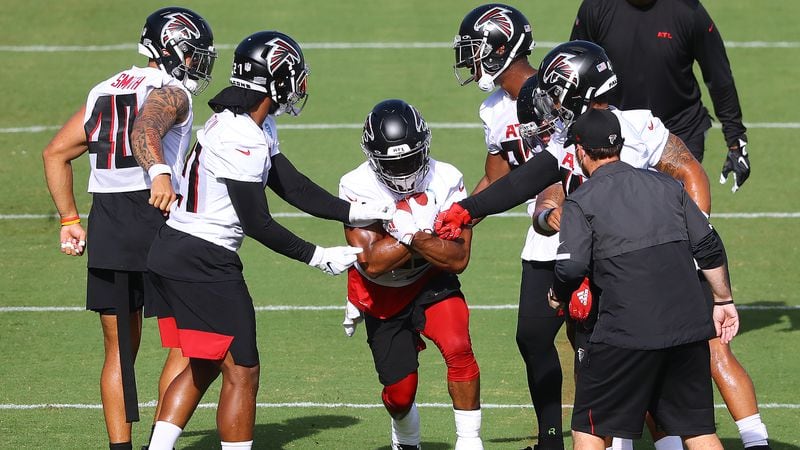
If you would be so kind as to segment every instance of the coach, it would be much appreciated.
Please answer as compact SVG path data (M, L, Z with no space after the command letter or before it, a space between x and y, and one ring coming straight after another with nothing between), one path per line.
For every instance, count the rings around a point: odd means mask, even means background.
M657 172L636 169L619 160L623 140L618 119L608 110L591 109L577 120L569 133L576 146L576 159L590 179L566 200L562 214L561 243L557 256L554 296L565 300L587 274L599 290L598 317L587 352L582 356L578 373L572 424L576 449L604 449L604 437L640 438L646 411L650 411L658 423L668 434L681 436L688 448L723 448L715 433L713 396L710 376L708 339L716 333L724 343L730 341L738 330L738 315L733 304L721 239L679 183L669 176ZM704 298L693 257L709 280L714 294L713 314Z

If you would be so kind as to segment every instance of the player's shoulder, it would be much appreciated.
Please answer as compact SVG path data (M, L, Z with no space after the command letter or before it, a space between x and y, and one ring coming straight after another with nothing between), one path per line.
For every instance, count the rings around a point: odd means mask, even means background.
M481 104L479 110L480 117L492 116L500 109L506 108L506 104L510 99L505 90L498 88L485 99Z
M340 186L348 189L352 191L360 191L369 190L374 183L371 183L376 176L370 166L368 161L365 161L355 168L341 176L340 181Z
M621 109L610 109L618 117L624 136L627 132L634 132L638 134L647 131L653 131L663 126L661 120L654 116L651 110L645 109L619 110Z
M462 172L458 168L451 164L446 162L430 158L429 163L431 168L430 171L435 174L439 176L444 178L448 178L463 177Z

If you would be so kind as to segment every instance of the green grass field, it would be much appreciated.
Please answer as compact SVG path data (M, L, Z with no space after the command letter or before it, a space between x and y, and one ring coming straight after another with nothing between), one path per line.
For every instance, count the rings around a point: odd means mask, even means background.
M79 108L91 86L124 68L145 62L134 50L145 16L163 4L147 0L134 3L62 0L5 1L0 21L0 84L4 101L0 121L0 236L0 427L0 449L107 448L100 401L99 376L103 355L99 320L94 313L57 307L83 307L85 290L85 260L63 257L58 250L58 223L43 179L40 153L60 125ZM211 87L195 100L195 125L202 124L209 113L204 103L226 84L233 46L250 32L279 28L307 46L305 56L312 69L308 107L300 118L279 117L282 151L306 174L333 192L340 176L362 161L359 126L372 106L383 98L401 97L418 107L433 127L433 156L459 166L471 187L482 174L485 149L476 111L484 95L473 85L460 89L452 74L452 52L448 46L463 15L479 3L474 1L389 1L217 2L206 0L186 4L210 21L220 53ZM793 146L800 136L799 86L796 82L800 52L799 2L795 1L706 0L706 6L726 39L749 133L753 176L736 195L716 183L725 148L719 129L710 130L705 165L712 183L714 222L727 245L736 301L741 305L742 329L732 346L755 383L773 449L800 449L800 357L800 295L796 289L800 251L795 235L800 227L800 187L794 170L799 159ZM274 449L388 449L390 433L363 328L348 340L340 327L345 289L344 279L328 277L247 240L241 252L249 287L259 310L259 341L263 367L256 427L256 447ZM472 336L482 375L483 435L486 449L518 449L534 443L535 420L514 338L520 269L519 255L528 223L522 216L489 218L475 232L472 263L461 279L472 310ZM420 392L424 447L428 450L452 449L454 433L442 359L432 346L421 355ZM530 59L536 66L552 44L567 39L579 1L513 2L533 23L538 47ZM164 356L154 322L148 321L136 369L140 402L156 399L156 382ZM180 448L218 448L213 405L217 400L218 382L204 400L209 405L197 411L179 442ZM278 220L302 236L325 246L344 242L340 224L306 218L286 217ZM716 409L719 432L727 449L741 448L738 432L725 408ZM88 163L84 156L75 162L76 190L81 214L89 212L90 198L85 192ZM440 43L416 48L323 48L324 43ZM134 427L134 448L146 439L154 407L149 402L141 407L142 421ZM558 337L565 373L571 373L571 354L563 332ZM564 419L568 429L573 386L565 376ZM291 207L270 196L272 211L295 212ZM268 309L267 306L313 306L309 309ZM646 438L635 444L637 449L653 448ZM340 124L327 130L309 127L316 124ZM117 46L92 52L85 46ZM788 213L744 217L740 213ZM460 129L446 124L469 124Z

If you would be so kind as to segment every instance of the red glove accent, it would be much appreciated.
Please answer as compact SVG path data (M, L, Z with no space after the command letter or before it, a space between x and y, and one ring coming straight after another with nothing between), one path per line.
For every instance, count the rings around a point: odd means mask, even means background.
M438 214L435 221L435 232L441 239L448 240L455 240L460 236L463 226L473 222L469 212L457 203L453 203L449 209Z
M579 288L571 294L569 304L569 313L572 318L578 321L583 321L587 319L591 311L593 298L590 289L589 279L585 277Z

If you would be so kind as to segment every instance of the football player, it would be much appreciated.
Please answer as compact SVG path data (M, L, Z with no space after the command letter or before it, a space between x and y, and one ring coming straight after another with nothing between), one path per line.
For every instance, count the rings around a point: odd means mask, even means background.
M276 31L262 31L247 37L235 49L230 85L208 102L214 112L197 135L197 141L188 156L181 172L179 194L170 209L170 217L157 234L148 258L148 265L159 302L159 328L164 347L180 348L190 363L170 384L167 389L150 444L151 450L172 448L209 385L221 374L223 379L217 416L217 425L223 449L249 449L252 445L259 374L259 357L256 343L254 307L242 274L242 265L237 252L246 234L276 252L334 275L341 273L355 261L355 256L361 249L348 246L325 248L310 243L295 235L271 218L264 189L267 185L288 202L315 216L345 222L356 220L390 218L393 208L343 201L325 191L299 172L280 151L275 116L284 113L299 114L305 101L308 70L300 47L291 37Z
M578 116L590 108L611 109L620 120L625 143L621 155L622 160L636 167L657 169L678 179L701 210L710 215L710 193L707 178L701 166L679 138L668 132L659 119L646 110L621 111L607 104L607 95L617 82L611 62L600 46L584 41L571 41L555 48L543 59L538 72L538 88L525 89L529 94L521 101L530 115L526 119L531 121L521 125L523 135L529 138L542 138L548 141L546 152L493 186L494 192L485 191L474 198L465 200L441 218L442 226L438 228L447 236L453 228L447 225L466 218L473 209L480 215L499 212L523 201L520 197L541 191L554 179L561 179L567 193L578 187L585 178L577 162L573 146L566 143L566 131ZM728 405L734 405L744 401L757 409L752 382L727 345L722 344L718 339L711 339L710 344L712 358L712 375ZM560 210L542 209L542 222L552 229L557 230ZM510 188L522 190L518 195ZM518 113L525 116L521 108ZM466 203L466 210L460 209Z
M366 117L361 144L368 160L341 178L339 192L341 198L353 202L397 202L392 219L384 222L372 220L352 221L344 227L348 244L365 249L357 257L357 263L348 271L348 300L364 314L367 337L380 383L384 386L381 398L391 418L392 450L420 449L420 419L415 402L418 379L418 352L425 348L422 335L438 346L447 367L447 383L454 411L456 431L455 450L479 450L483 448L480 436L481 421L479 368L473 353L469 332L469 311L457 277L468 266L472 232L467 228L458 240L444 241L432 234L434 220L438 212L465 196L462 175L454 166L430 158L429 149L431 133L424 119L414 107L401 100L392 99L379 102Z
M480 105L479 115L483 124L486 148L485 173L472 193L479 192L529 159L543 148L538 144L531 146L521 139L517 114L517 97L524 82L536 72L527 59L535 46L530 21L518 10L508 5L494 3L480 6L469 12L463 19L454 40L456 78L462 86L474 80L480 89L488 92L494 90ZM557 238L548 238L529 227L522 252L522 270L516 336L517 345L526 367L528 386L538 423L538 448L563 450L561 393L562 387L562 371L554 339L564 320L563 315L548 306L547 293L553 282L553 260L558 244ZM533 212L534 202L529 200L529 213Z
M157 229L165 221L159 210L148 206L148 201L163 206L158 191L171 190L170 177L178 168L191 137L192 117L192 96L201 92L211 79L211 72L216 55L211 28L201 16L185 8L162 8L147 17L140 43L140 51L150 59L145 67L134 66L115 74L92 89L84 106L72 116L43 151L46 180L52 197L61 217L60 248L66 255L81 256L88 245L87 309L98 312L104 337L105 359L101 375L101 396L110 449L131 449L131 422L139 420L133 363L140 343L143 304L147 317L155 314L145 294L147 252ZM88 151L91 168L88 189L93 196L88 237L82 226L73 192L73 174L71 161ZM142 170L133 155L137 145L131 131L137 127L141 135L148 135L148 144L164 153L158 163ZM139 115L149 115L159 120L138 121Z

